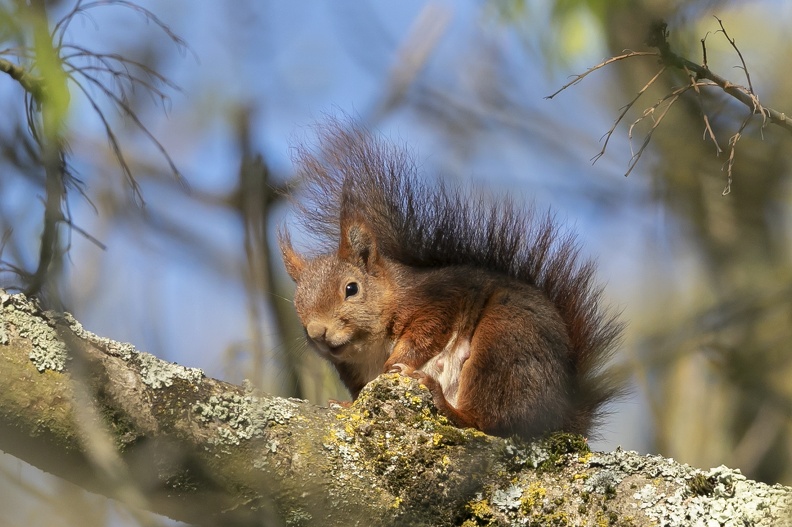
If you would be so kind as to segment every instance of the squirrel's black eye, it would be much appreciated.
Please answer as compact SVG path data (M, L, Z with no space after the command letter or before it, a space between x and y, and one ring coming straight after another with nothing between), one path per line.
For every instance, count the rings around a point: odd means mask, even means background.
M357 294L359 290L359 285L355 282L351 282L346 285L345 290L345 297L348 298Z

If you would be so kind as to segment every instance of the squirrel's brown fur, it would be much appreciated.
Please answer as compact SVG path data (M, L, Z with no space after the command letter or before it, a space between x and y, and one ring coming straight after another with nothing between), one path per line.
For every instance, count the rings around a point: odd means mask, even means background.
M604 404L618 392L618 385L604 368L620 334L621 325L600 307L601 290L593 282L594 266L590 260L581 263L573 237L559 232L550 214L537 218L533 210L523 211L510 200L492 202L477 194L421 179L411 154L376 137L361 126L333 120L319 131L319 149L300 147L296 154L302 196L296 202L302 224L321 249L307 259L295 252L285 231L281 233L281 247L288 272L297 283L295 306L315 347L335 365L354 398L363 385L384 371L398 371L418 377L432 392L439 409L460 426L474 426L488 433L532 437L555 429L588 434Z

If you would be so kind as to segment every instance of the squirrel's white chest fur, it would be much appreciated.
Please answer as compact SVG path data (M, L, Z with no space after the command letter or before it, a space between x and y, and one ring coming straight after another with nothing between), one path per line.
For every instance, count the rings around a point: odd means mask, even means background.
M455 332L442 352L433 357L419 368L428 375L439 382L446 400L453 406L457 406L457 401L460 377L463 365L470 356L470 339L458 339L458 334Z

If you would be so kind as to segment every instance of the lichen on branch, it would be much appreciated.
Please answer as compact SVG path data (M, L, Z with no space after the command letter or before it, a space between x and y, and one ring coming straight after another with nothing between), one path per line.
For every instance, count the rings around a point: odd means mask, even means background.
M753 482L732 469L699 470L664 458L623 451L592 453L583 437L559 433L533 443L488 436L477 430L456 428L436 412L430 392L414 379L396 374L383 375L367 385L351 407L319 407L300 400L278 398L207 377L198 370L167 363L130 346L93 335L67 314L43 311L38 303L0 290L0 449L85 487L125 501L136 495L135 505L191 523L269 525L276 518L290 525L355 525L466 525L584 524L669 525L714 521L722 525L782 525L792 502L792 489ZM42 370L32 348L54 346L66 352L66 360ZM102 445L102 433L110 439Z

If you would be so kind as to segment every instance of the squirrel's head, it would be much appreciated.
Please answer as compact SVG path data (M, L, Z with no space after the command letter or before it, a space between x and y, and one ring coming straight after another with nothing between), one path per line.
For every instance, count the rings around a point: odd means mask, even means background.
M343 229L338 252L306 258L295 251L287 234L281 233L279 242L286 270L297 285L294 298L295 308L310 340L321 355L333 362L357 362L365 358L372 346L382 345L386 339L386 323L382 320L383 306L391 293L386 271L382 264L374 239L365 227L360 224Z

